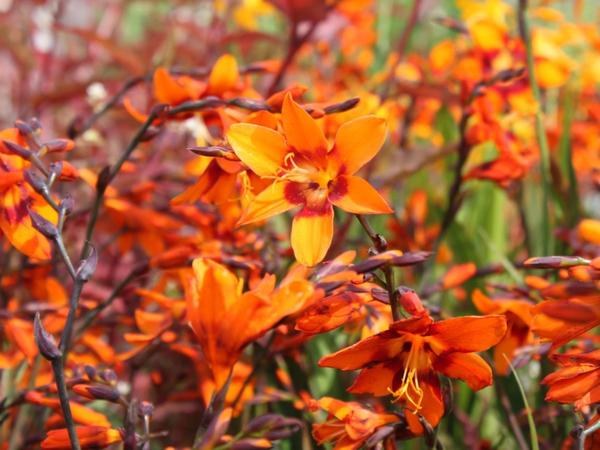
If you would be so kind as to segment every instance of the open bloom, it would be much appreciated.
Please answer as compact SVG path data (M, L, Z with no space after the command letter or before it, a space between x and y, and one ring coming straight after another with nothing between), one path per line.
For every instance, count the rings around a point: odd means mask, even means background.
M581 409L586 406L600 402L600 350L596 350L588 353L572 354L556 354L551 357L562 367L560 369L544 378L543 383L550 387L546 395L546 400L551 401L556 401L562 403L573 403L577 409Z
M462 379L475 391L492 384L492 372L489 366L476 352L483 351L498 343L506 333L506 320L504 316L468 316L434 322L429 315L396 321L386 330L330 355L324 357L318 362L322 366L350 370L362 369L349 391L355 393L370 393L377 396L391 395L405 407L405 414L411 431L416 434L422 433L423 429L418 416L423 416L431 426L436 426L444 412L444 405L437 372L452 378Z
M198 257L193 263L194 276L187 292L188 316L190 324L200 343L206 360L212 372L217 390L223 387L245 346L265 333L286 316L297 312L312 295L314 290L309 282L298 278L284 280L275 290L275 276L267 275L259 284L249 291L242 293L243 281L223 266L213 261Z
M99 449L107 447L112 444L120 442L124 439L119 430L98 426L82 426L80 427L75 427L76 432L82 449ZM72 446L68 435L68 431L65 427L64 429L52 430L48 432L47 436L41 444L41 449L64 450L70 450Z
M368 182L354 174L378 153L386 137L386 120L372 116L364 116L345 123L338 129L333 146L329 145L318 123L288 95L284 100L281 117L283 133L261 125L242 123L232 125L227 134L228 140L240 160L259 176L274 179L273 183L254 198L239 221L242 225L266 219L298 206L302 208L296 215L292 224L291 243L297 260L303 264L313 266L322 260L330 246L333 234L333 204L351 213L363 214L390 213L391 209L386 202Z
M317 401L317 405L329 414L328 420L322 424L313 424L313 436L321 446L324 442L335 442L335 450L353 450L361 448L369 437L382 426L399 421L398 416L391 414L376 413L355 402L345 402L329 397L324 397Z

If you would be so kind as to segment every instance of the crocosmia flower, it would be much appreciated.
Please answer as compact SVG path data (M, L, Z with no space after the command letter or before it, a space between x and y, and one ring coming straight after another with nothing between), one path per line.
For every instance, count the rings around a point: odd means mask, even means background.
M273 183L253 199L240 220L241 225L266 219L296 207L301 208L292 222L291 243L297 260L308 266L313 266L323 260L330 246L333 235L333 205L351 213L364 214L391 213L391 208L375 189L364 179L354 174L377 154L386 138L386 124L384 119L373 116L363 116L345 123L338 130L333 145L329 144L317 122L288 94L283 103L281 119L283 132L259 125L247 123L231 125L227 137L236 154L244 164L261 177L273 179Z

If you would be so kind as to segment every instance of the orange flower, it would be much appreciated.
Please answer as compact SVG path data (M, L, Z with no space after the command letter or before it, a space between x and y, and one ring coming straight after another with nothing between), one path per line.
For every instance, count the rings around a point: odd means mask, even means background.
M500 341L506 332L506 318L497 315L483 317L471 316L456 318L435 322L428 316L410 318L394 322L389 329L323 358L318 362L322 366L350 370L362 369L349 391L355 393L370 393L377 396L392 395L395 401L404 405L406 418L412 433L419 434L424 431L418 417L423 416L431 426L436 426L444 413L444 405L437 372L452 378L462 379L475 391L492 384L492 371L482 358L474 353L486 350Z
M154 96L158 102L174 106L178 105L186 101L193 101L209 95L224 96L235 90L240 90L240 77L237 63L233 55L223 54L215 63L209 75L207 83L186 75L172 76L166 68L160 67L155 70L153 77L153 90ZM123 105L132 117L141 122L147 121L147 115L136 109L128 98L124 98Z
M335 442L335 449L353 450L361 448L369 437L379 428L385 425L399 421L398 415L390 414L385 414L377 413L363 407L359 403L353 402L345 402L329 397L324 397L316 402L317 406L325 410L329 414L329 418L325 423L313 425L313 435L320 446L326 442Z
M547 401L556 401L562 403L574 403L575 407L579 410L586 406L600 402L600 350L596 350L588 353L572 354L557 354L552 356L552 359L556 361L561 368L555 372L545 377L542 382L550 387L545 398Z
M303 207L295 216L292 227L291 242L296 257L302 264L313 266L323 260L331 244L333 233L333 204L351 213L365 214L388 213L392 210L375 189L363 179L354 175L359 169L376 155L385 140L386 130L385 120L372 116L365 116L347 122L340 127L336 135L334 145L330 147L321 129L315 120L287 94L283 104L282 117L283 133L260 125L245 123L231 125L227 137L237 156L259 176L276 180L253 199L240 220L241 225L266 219L299 206Z
M2 140L18 143L23 143L22 138L16 129L0 130L0 231L16 249L29 257L40 260L49 260L51 255L51 246L49 241L38 231L33 227L31 219L28 213L28 208L34 211L53 223L57 222L57 214L45 201L41 196L34 192L29 184L24 182L24 171L29 168L30 163L19 156L6 154Z
M553 347L556 348L583 334L593 328L600 326L600 295L593 295L588 297L575 297L564 300L548 300L535 305L532 311L534 315L532 323L532 330L540 336L553 342Z
M530 302L526 300L508 299L492 299L483 294L480 290L475 290L472 299L475 306L482 314L502 314L506 317L508 330L505 336L494 349L494 363L497 373L501 375L507 375L510 371L510 367L504 356L511 360L517 349L524 346L532 341L532 334L530 328L532 317L531 311L534 305Z
M82 449L97 449L104 448L112 444L120 442L123 440L122 434L119 430L97 426L83 426L75 428ZM69 450L72 448L67 429L50 430L41 445L41 449L64 450Z
M275 276L268 275L252 290L242 293L243 280L239 279L222 265L208 259L198 258L193 261L194 277L188 287L186 294L188 305L188 316L191 326L199 340L205 357L213 375L217 389L221 389L226 382L234 365L246 345L259 337L274 326L283 318L300 310L313 293L313 286L308 282L301 279L284 280L275 290Z

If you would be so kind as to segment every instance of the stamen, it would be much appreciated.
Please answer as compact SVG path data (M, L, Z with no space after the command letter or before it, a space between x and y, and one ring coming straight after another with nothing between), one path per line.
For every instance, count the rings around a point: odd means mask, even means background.
M418 376L419 364L421 357L421 344L413 341L407 358L406 358L404 370L400 387L396 391L388 387L388 391L394 398L393 402L397 402L402 400L406 401L408 407L416 414L422 407L422 403L424 395L424 390L419 386ZM414 398L416 393L416 398Z

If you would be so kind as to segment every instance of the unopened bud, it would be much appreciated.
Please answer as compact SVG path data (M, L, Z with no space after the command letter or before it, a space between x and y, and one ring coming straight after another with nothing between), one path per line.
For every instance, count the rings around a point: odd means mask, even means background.
M37 193L47 192L48 188L45 182L38 174L33 171L28 169L24 171L24 177L25 179Z
M48 239L55 239L58 235L58 231L56 226L39 214L32 210L28 210L32 223L33 227Z
M66 161L61 161L62 165L62 169L59 178L62 181L73 181L78 180L80 176L78 170L71 164Z
M420 317L426 314L426 310L423 306L421 301L418 295L414 290L404 286L401 286L396 289L396 294L399 302L403 309L411 315L414 316Z
M145 401L141 401L138 407L139 414L143 417L148 416L148 417L153 415L154 411L154 406L152 403Z
M589 265L590 261L587 259L579 257L559 256L548 256L544 257L533 257L528 259L523 263L526 268L535 268L539 269L543 268L550 269L558 269L582 265Z
M70 214L74 209L74 201L73 197L69 194L67 194L61 201L59 207L60 205L61 210L64 210L66 215Z
M10 152L25 159L29 159L31 156L32 152L29 150L24 148L19 145L9 141L3 140L2 142L5 148Z
M36 313L34 320L34 339L41 355L46 359L50 361L54 361L61 357L62 354L55 341L52 335L45 330L41 321L40 314Z
M50 167L49 167L51 175L55 178L59 177L62 173L63 167L63 163L62 161L58 161L50 164Z
M30 135L32 134L34 130L33 129L29 124L21 120L16 120L14 126L18 129L21 134L25 136Z
M76 272L76 276L79 281L83 281L86 282L90 280L96 269L98 259L97 258L97 252L93 246L90 246L90 250L88 256L81 261L79 266Z
M331 105L324 108L324 113L329 114L347 111L353 108L360 102L360 98L356 97Z
M71 139L55 139L44 143L43 148L48 153L62 152L74 150L75 144Z
M103 400L115 403L119 402L120 396L118 391L108 386L102 385L94 385L80 384L72 387L72 390L79 395L86 398L93 400Z
M115 384L118 380L118 378L116 374L113 370L109 369L105 369L101 371L100 371L99 375L101 379L110 384Z

